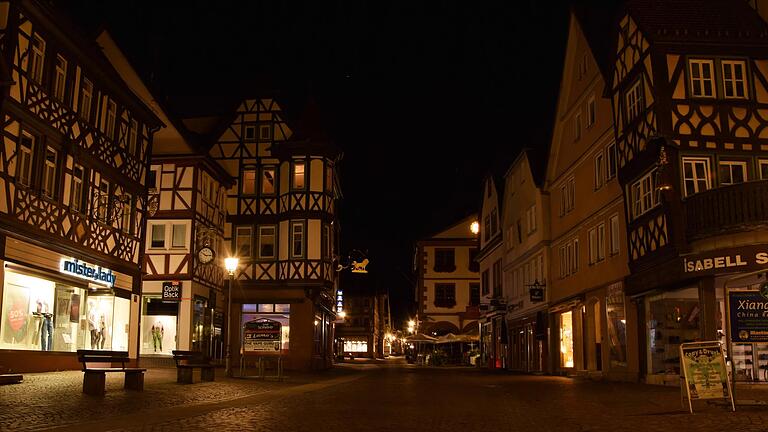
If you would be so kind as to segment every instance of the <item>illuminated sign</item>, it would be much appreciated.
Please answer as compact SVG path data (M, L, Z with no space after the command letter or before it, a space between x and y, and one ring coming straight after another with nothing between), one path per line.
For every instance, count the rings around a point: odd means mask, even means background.
M737 248L724 249L693 255L683 257L683 271L687 274L714 274L732 269L734 270L743 271L762 268L768 264L768 251L766 251L765 245L757 245Z
M116 279L116 275L109 269L98 266L91 265L73 258L62 258L60 261L60 272L80 278L88 280L94 283L104 285L108 287L112 287Z
M162 282L162 301L181 301L181 282L177 281L170 281L168 282Z
M341 290L337 290L336 301L336 312L340 314L343 310L343 291Z

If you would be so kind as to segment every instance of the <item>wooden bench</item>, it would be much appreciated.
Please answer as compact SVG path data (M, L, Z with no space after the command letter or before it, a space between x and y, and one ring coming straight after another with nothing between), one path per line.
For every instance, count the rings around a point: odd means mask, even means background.
M177 369L177 383L193 384L193 373L195 368L201 369L201 381L215 381L215 365L211 364L203 353L194 351L190 351L172 350Z
M84 373L83 388L83 393L93 395L103 395L105 392L105 383L106 373L115 372L125 373L124 389L131 390L143 391L144 383L144 373L147 369L126 367L126 363L129 362L128 352L118 351L86 350L77 350L78 361L82 363L82 369Z

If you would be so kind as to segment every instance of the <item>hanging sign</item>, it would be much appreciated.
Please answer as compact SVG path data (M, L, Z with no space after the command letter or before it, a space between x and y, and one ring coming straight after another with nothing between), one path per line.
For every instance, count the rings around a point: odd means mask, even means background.
M181 297L181 281L167 281L162 283L162 300L165 301L176 302L180 301Z
M282 331L280 322L267 319L259 319L246 322L243 328L243 349L244 353L280 353L281 347Z
M728 377L722 346L718 341L708 341L706 342L698 342L684 343L680 345L680 354L682 381L688 396L689 411L693 414L692 405L692 400L715 399L723 399L730 400L734 412L735 406Z
M80 278L89 280L91 282L109 287L113 286L117 276L109 269L103 267L92 265L74 258L61 258L60 263L60 272L63 273Z

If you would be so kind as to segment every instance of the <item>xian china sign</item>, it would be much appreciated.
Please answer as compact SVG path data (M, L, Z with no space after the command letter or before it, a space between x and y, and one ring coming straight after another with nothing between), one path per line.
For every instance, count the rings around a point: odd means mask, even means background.
M768 341L768 300L758 291L729 291L728 296L729 312L731 331L731 339L733 343L764 343Z

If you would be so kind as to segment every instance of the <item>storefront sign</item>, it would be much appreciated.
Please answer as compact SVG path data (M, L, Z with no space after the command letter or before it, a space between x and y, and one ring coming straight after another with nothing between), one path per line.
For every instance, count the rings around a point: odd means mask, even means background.
M683 272L688 275L710 274L735 271L742 271L761 268L768 265L768 246L764 245L758 246L749 246L738 248L723 249L715 251L683 257Z
M281 348L282 336L282 327L281 323L273 320L265 319L259 319L257 320L249 321L244 324L243 331L243 351L246 353L279 353Z
M731 339L733 343L753 343L757 342L762 343L768 342L768 300L762 296L759 291L729 291L728 294L730 321Z
M181 281L168 281L162 283L162 301L174 301L178 302L181 298Z
M113 286L117 276L109 269L98 266L91 265L74 258L62 258L60 261L60 272L80 278L89 280L91 282L111 287Z
M544 299L544 289L542 288L530 288L530 301L533 302L542 302Z
M692 413L692 401L704 399L718 399L722 398L730 400L735 411L722 348L721 344L715 340L710 342L700 342L684 343L680 345L681 368L688 397L690 413Z

